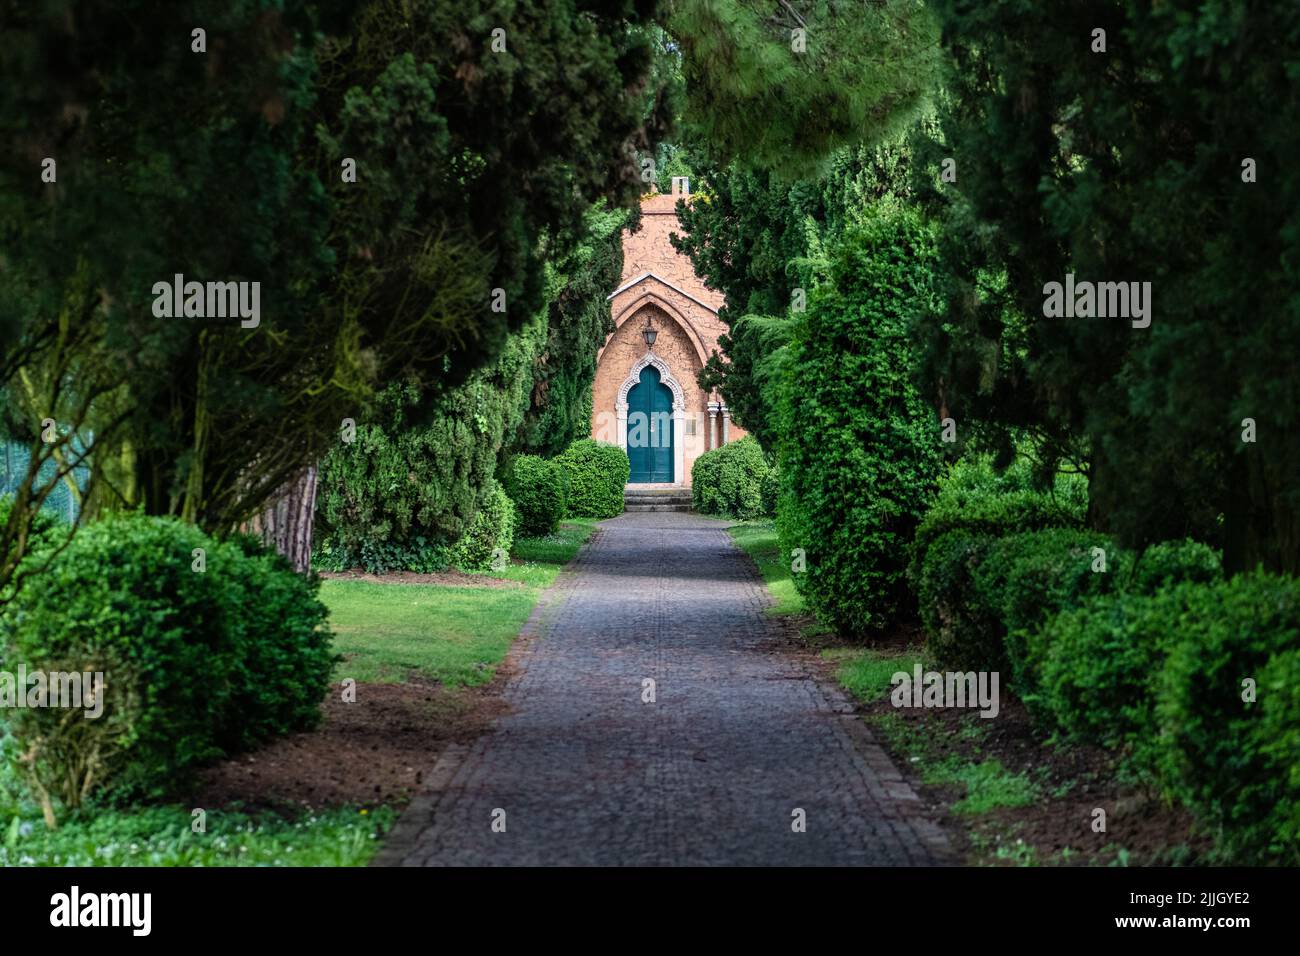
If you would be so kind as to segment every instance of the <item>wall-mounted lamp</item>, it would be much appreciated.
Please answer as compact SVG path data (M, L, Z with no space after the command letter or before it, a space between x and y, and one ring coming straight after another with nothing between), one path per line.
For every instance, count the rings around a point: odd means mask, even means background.
M647 315L647 321L642 331L642 335L647 345L648 349L652 348L655 342L657 335L657 331L653 326L651 319Z

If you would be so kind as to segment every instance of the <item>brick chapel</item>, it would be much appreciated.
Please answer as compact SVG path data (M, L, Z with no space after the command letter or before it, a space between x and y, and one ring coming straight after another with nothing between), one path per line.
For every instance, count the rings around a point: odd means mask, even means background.
M707 288L696 275L688 257L675 251L668 237L681 227L674 208L679 198L689 199L689 181L683 176L673 180L672 194L650 194L641 201L642 225L638 233L623 233L624 264L620 284L609 296L615 328L599 352L593 388L592 437L625 448L631 463L630 485L689 487L693 463L702 453L743 436L717 391L705 392L696 379L709 355L720 350L717 339L727 328L718 315L723 295Z

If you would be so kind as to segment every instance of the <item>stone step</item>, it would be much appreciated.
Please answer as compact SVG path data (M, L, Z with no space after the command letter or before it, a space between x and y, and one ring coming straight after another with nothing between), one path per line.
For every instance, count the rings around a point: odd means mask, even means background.
M630 496L625 498L625 506L638 505L680 505L688 507L692 505L692 498L689 496L677 497L652 497Z
M690 503L665 503L647 504L627 503L625 507L625 513L664 512L690 512Z

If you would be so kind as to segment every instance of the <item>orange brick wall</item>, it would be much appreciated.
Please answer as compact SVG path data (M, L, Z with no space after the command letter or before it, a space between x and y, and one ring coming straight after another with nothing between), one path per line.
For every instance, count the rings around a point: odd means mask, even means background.
M719 348L717 341L726 328L714 311L724 303L722 295L707 288L694 272L689 259L672 248L668 235L680 229L672 195L652 195L642 200L642 227L636 234L623 234L624 267L621 285L648 272L654 275L615 295L609 304L618 326L600 352L593 390L592 437L613 443L617 442L616 394L633 366L648 351L641 333L649 316L658 332L653 352L667 365L684 392L687 421L684 428L685 473L679 481L689 486L691 465L706 450L709 437L708 402L721 400L717 393L707 394L698 385L697 376L705 359ZM747 433L732 423L727 437L733 441ZM722 443L721 415L717 424L717 442Z

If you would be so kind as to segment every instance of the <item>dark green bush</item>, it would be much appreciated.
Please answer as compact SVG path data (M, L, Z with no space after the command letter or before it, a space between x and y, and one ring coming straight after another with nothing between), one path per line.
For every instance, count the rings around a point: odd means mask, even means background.
M555 459L566 475L566 506L568 515L578 517L609 518L622 513L624 506L624 493L630 474L630 464L627 454L622 448L588 439L582 439L575 442Z
M1156 712L1161 731L1160 772L1171 793L1217 834L1227 856L1241 863L1300 864L1300 850L1295 841L1300 809L1300 755L1294 746L1300 721L1296 655L1300 645L1300 580L1253 572L1216 585L1182 585L1173 599L1185 602L1175 624L1174 641L1159 680ZM1257 702L1243 701L1245 680L1255 681Z
M1223 579L1223 574L1220 553L1207 545L1189 539L1163 542L1150 546L1136 558L1136 564L1131 558L1125 567L1132 567L1125 575L1124 588L1139 594L1152 594L1170 584L1186 582L1215 583Z
M217 549L217 572L227 577L237 593L230 617L238 629L233 713L224 722L218 742L227 751L246 749L276 737L314 727L320 719L320 703L327 692L335 662L327 622L328 610L318 598L319 577L295 573L289 561L251 536L237 535Z
M1123 576L1123 561L1111 539L1096 532L1067 528L1050 528L1006 536L995 544L977 574L976 588L984 605L996 609L1004 636L1005 662L1010 668L1010 685L1033 712L1037 704L1037 660L1028 653L1026 642L1044 623L1060 611L1078 606L1087 598L1116 591ZM1104 565L1093 549L1097 548L1104 550Z
M451 565L463 571L499 570L508 556L514 541L518 519L514 504L499 483L491 481L481 496L481 506L468 531L450 550Z
M756 518L764 513L762 491L770 469L760 445L751 435L702 454L692 466L692 493L694 509L703 514L717 515L740 519Z
M829 281L812 292L806 313L797 316L781 367L781 395L778 412L781 507L777 520L783 553L803 548L807 570L794 578L811 611L846 637L878 633L907 611L912 599L903 577L907 546L932 495L941 470L940 426L909 376L913 361L908 326L915 309L933 305L934 233L913 210L877 202L863 223L848 230L830 252Z
M1012 685L1037 718L1055 720L1056 711L1073 706L1068 699L1069 667L1076 665L1081 669L1080 680L1086 683L1092 673L1105 670L1106 664L1079 659L1074 654L1080 646L1123 641L1145 625L1132 617L1139 610L1148 613L1141 601L1091 604L1099 619L1089 623L1081 619L1060 624L1074 635L1072 644L1058 652L1051 644L1061 628L1051 625L1054 613L1085 605L1089 596L1119 592L1145 598L1181 583L1211 583L1223 579L1218 553L1205 545L1190 541L1163 542L1147 549L1138 561L1132 552L1119 550L1100 536L1070 531L1045 531L1029 536L1037 544L1028 548L1001 604L1007 629L1007 650L1013 673ZM1103 575L1093 574L1087 556L1068 558L1056 544L1069 541L1069 535L1077 535L1077 550L1099 545L1107 550L1108 572ZM1125 687L1128 658L1114 660L1116 682ZM1050 689L1044 684L1043 667L1052 666L1054 687ZM1155 650L1136 648L1131 652L1138 660ZM1106 636L1108 621L1125 633ZM1158 627L1174 627L1173 618L1162 618ZM1127 717L1116 714L1115 723L1126 725Z
M1300 804L1300 581L1259 574L1216 583L1169 583L1152 594L1122 593L1095 599L1051 619L1028 640L1029 654L1039 662L1042 709L1069 738L1121 750L1129 767L1145 779L1156 781L1214 832L1225 855L1236 862L1296 864ZM1255 680L1257 703L1244 701L1244 679ZM1204 562L1191 561L1188 566L1204 572Z
M987 552L997 539L963 529L955 529L933 539L925 553L925 562L919 576L918 595L921 617L928 636L927 649L935 661L954 669L996 669L1004 658L1002 624L995 611L981 606L974 587L975 573Z
M1017 677L1023 665L1023 635L1061 608L1073 606L1086 595L1110 590L1116 578L1108 562L1106 572L1093 572L1093 547L1111 548L1105 536L1073 529L1049 529L997 537L957 528L934 539L926 553L919 586L922 616L929 635L931 652L939 664L956 669L1002 670L1009 665Z
M23 662L31 670L82 660L105 667L109 707L124 706L133 693L139 697L139 709L122 733L122 751L98 775L100 782L119 770L117 784L155 794L200 763L222 754L217 741L234 692L238 629L231 615L236 596L231 578L217 570L217 546L197 528L174 520L115 515L81 530L42 579L40 588L24 588L3 617L8 663ZM38 712L26 711L32 725L10 724L15 735L37 740L45 728ZM209 570L201 573L192 570L193 550L204 549Z
M528 537L541 537L555 532L565 513L565 484L563 472L555 462L531 455L519 455L512 460L504 477L506 491L516 508L519 519L519 534Z
M104 670L106 677L104 717L60 727L61 711L49 708L14 711L8 728L32 756L22 768L27 778L73 806L91 789L104 788L131 795L157 796L183 788L198 765L237 747L312 725L329 673L328 635L321 626L327 612L314 598L315 584L298 577L279 559L257 554L247 542L217 543L192 526L175 520L131 515L112 516L82 529L41 578L39 587L23 588L0 619L8 664L24 663L29 670ZM194 570L194 549L204 549L205 571Z
M1035 692L1039 704L1034 713L1076 741L1120 750L1131 768L1149 778L1153 770L1158 729L1155 716L1155 694L1160 672L1172 640L1176 639L1185 603L1172 588L1155 595L1120 593L1096 597L1051 618L1027 638L1027 655L1033 662L1037 680Z
M982 467L976 464L954 472L958 480L945 485L932 506L921 520L910 548L911 560L908 577L917 585L927 549L941 535L957 529L998 537L1015 533L1053 527L1081 528L1087 511L1086 483L1075 476L1062 476L1051 493L1013 485L1009 491L991 481L982 482L969 473Z

